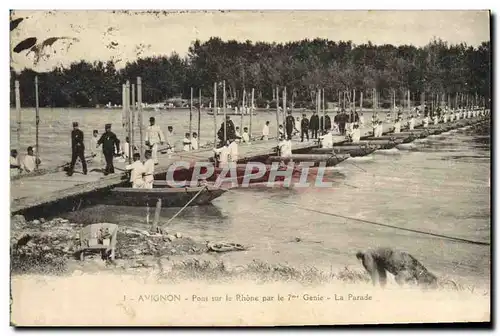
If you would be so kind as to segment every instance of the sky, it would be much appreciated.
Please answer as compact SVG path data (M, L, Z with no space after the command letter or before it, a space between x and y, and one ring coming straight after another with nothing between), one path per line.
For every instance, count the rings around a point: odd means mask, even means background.
M422 47L434 38L439 38L453 44L463 42L475 46L490 39L489 11L302 11L246 11L160 12L150 13L134 11L127 12L93 11L12 11L12 19L25 18L10 34L11 50L20 42L29 37L36 37L38 44L51 37L65 37L42 49L37 53L25 51L19 53L11 52L11 65L17 72L26 67L39 71L47 71L56 66L66 66L82 59L90 62L114 60L117 68L124 67L127 61L132 61L140 57L169 54L175 51L182 56L186 54L191 43L194 39L206 40L215 35L225 40L283 42L319 37L334 40L352 40L356 45L370 41L375 44L411 44Z

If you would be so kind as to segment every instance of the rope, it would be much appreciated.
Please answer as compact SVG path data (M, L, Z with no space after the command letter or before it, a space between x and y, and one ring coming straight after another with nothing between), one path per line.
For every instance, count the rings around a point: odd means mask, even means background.
M275 201L276 203L280 203L292 206L304 210L317 213L351 220L379 226L391 228L406 231L428 235L457 241L472 244L479 245L483 245L490 246L490 243L486 242L482 242L476 241L460 238L443 235L435 233L418 230L405 228L400 227L387 224L384 224L372 221L341 215L308 208L302 207L294 203L290 203L283 201Z
M167 221L168 222L161 227L163 227L168 226L170 222L178 216L190 203L192 203L197 196L206 189L208 190L208 189L205 185L205 187L201 189L185 204L183 208L182 208L172 217Z

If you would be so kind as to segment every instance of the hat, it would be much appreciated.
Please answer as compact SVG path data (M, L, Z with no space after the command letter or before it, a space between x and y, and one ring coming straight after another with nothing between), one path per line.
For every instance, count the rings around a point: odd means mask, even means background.
M111 124L105 124L105 128L107 129L111 128Z
M73 127L78 127L78 122L74 122L72 123Z

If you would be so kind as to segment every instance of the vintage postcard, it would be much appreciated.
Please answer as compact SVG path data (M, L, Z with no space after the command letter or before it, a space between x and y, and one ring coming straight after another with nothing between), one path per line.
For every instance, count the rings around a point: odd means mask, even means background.
M491 322L491 81L490 11L176 11L170 10L120 11L11 10L10 15L10 315L11 326L272 326L365 325L457 322Z

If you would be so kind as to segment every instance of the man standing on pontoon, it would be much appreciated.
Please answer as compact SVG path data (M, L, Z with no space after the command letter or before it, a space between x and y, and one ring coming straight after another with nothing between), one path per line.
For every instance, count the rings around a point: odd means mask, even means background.
M291 114L291 110L286 113L288 114L285 120L285 124L286 134L287 138L291 138L294 130L296 129L295 120Z
M163 144L165 140L165 137L160 127L155 124L155 118L151 116L149 120L151 124L147 127L146 132L145 145L151 148L152 154L152 158L156 166L158 163L158 158L157 153L159 144Z

